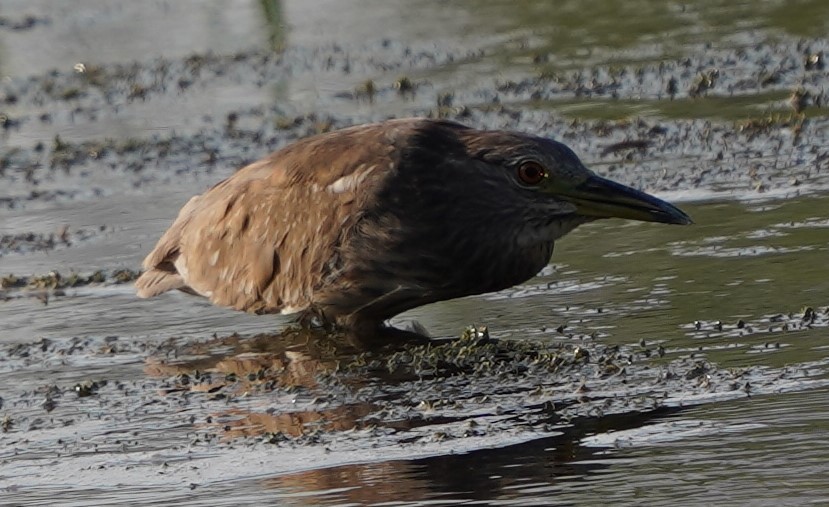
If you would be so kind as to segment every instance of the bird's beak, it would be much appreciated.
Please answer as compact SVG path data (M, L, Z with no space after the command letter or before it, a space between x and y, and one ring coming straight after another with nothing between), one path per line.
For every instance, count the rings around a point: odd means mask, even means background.
M587 180L575 187L563 192L557 193L559 197L572 203L577 207L577 213L584 216L598 218L620 218L643 221L685 225L694 223L690 217L673 205L648 194L593 174Z

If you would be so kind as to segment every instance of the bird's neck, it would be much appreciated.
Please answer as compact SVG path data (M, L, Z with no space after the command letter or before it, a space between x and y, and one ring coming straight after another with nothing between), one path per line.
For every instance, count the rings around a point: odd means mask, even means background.
M576 215L569 216L562 216L536 219L527 221L520 225L516 238L516 242L519 247L531 247L535 245L551 243L567 234L580 225L591 221L589 218Z

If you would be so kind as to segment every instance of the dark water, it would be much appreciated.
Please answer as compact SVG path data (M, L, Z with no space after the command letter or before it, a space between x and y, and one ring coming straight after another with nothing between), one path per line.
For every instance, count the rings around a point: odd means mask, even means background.
M823 483L828 446L823 442L806 443L803 434L825 432L825 422L820 415L828 391L789 395L786 401L769 397L730 403L706 405L704 409L617 416L578 422L575 428L560 437L544 438L500 449L477 451L460 456L446 456L378 465L354 465L300 473L266 482L278 492L315 492L308 502L323 505L370 504L393 498L401 505L452 505L457 503L504 505L526 504L547 505L592 504L597 501L627 504L705 504L800 505L825 502ZM815 411L811 416L792 416L790 403L796 403L806 411ZM764 491L763 498L758 498L758 489Z
M693 504L796 505L829 503L826 407L829 403L829 335L823 318L809 324L800 317L808 306L823 313L828 301L829 198L825 192L825 144L814 143L811 159L787 154L775 186L693 184L668 186L662 196L679 199L697 225L678 228L619 222L591 223L559 242L550 268L525 284L500 293L442 303L412 311L399 320L416 319L437 336L455 336L465 323L487 324L497 338L563 339L557 329L632 350L664 348L664 357L652 359L654 369L685 358L706 359L736 380L734 394L719 390L667 393L660 408L562 420L541 410L531 424L519 413L483 414L499 430L475 441L428 439L452 426L436 422L412 442L395 446L361 428L335 437L324 446L234 447L187 444L201 431L172 417L194 409L139 394L123 406L83 401L60 417L89 421L90 428L58 424L40 409L27 412L25 398L47 383L70 389L75 383L103 377L157 386L144 344L158 344L172 337L183 347L214 335L262 332L263 320L208 307L183 296L138 302L127 285L81 288L43 304L38 299L14 297L0 303L0 343L7 346L89 337L96 344L112 335L127 343L118 354L35 354L28 360L2 357L0 416L27 422L0 434L0 503L15 505L198 504L221 505L457 505ZM194 54L232 55L245 51L285 51L289 72L260 76L257 68L201 76L186 94L172 85L153 96L110 107L102 101L91 117L83 100L2 100L0 113L21 123L0 133L0 152L63 141L194 136L225 121L229 111L274 107L287 117L322 111L356 120L420 113L435 106L435 96L452 92L454 104L483 109L506 103L546 130L545 118L660 121L669 126L688 120L710 121L714 127L737 129L741 120L792 115L786 101L794 87L814 85L808 75L769 89L739 82L792 64L828 45L829 5L824 1L704 2L542 2L263 1L114 3L79 0L61 2L0 0L0 77L46 79L53 68L68 73L76 66L154 65L162 57L177 65ZM203 169L200 145L172 176L145 179L87 168L88 174L52 172L34 189L10 166L0 197L83 184L91 187L69 198L32 197L0 212L0 234L55 233L66 223L89 237L45 252L27 248L0 256L0 275L135 268L186 198L229 173L234 167ZM616 68L645 68L686 58L710 67L721 66L721 85L704 98L689 97L685 90L697 72L691 72L675 100L668 100L666 83L643 70L643 78L618 77L620 98L593 86L590 92L555 93L578 73L600 82ZM757 164L778 164L747 149L720 163L691 144L658 161L669 172L705 164L743 174ZM825 107L813 101L805 111L814 139L827 139ZM304 398L263 400L252 397L245 407L253 411L305 403ZM585 153L601 170L636 165ZM349 100L370 79L380 90L372 100ZM402 97L393 86L404 77L418 84L418 94ZM743 50L757 61L731 69L730 51ZM397 43L410 47L405 65L388 56ZM234 161L262 155L243 140ZM349 70L343 73L334 44L348 54ZM332 56L338 71L326 70L321 53ZM143 434L135 450L127 444L130 432ZM534 78L561 74L561 78L534 84ZM366 413L356 407L349 416L358 421ZM530 396L518 389L504 398ZM146 402L145 413L128 407Z

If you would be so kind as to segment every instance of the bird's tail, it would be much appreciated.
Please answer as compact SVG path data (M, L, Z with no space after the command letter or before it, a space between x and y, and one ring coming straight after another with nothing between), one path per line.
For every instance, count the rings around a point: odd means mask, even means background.
M155 296L165 292L177 289L184 289L186 284L178 272L159 269L155 268L151 268L143 273L135 282L138 297L143 298L147 298Z

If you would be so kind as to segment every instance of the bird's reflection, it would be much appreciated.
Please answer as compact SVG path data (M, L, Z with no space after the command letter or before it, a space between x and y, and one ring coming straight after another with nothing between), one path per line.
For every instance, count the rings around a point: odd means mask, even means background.
M144 371L150 377L170 379L162 394L184 393L204 395L211 399L259 394L303 392L306 398L326 397L325 386L320 386L320 379L334 375L367 354L382 357L406 346L428 340L415 332L389 328L385 336L373 336L369 340L349 334L334 333L320 329L297 327L274 333L262 333L249 338L235 334L174 346L166 357L151 357L146 360ZM371 403L360 401L326 400L312 404L311 409L280 403L275 399L271 406L261 410L233 407L208 417L206 425L220 427L225 439L269 435L276 439L282 436L297 437L316 431L342 431L365 426L364 418L377 409ZM357 387L368 380L358 375L338 375L337 380ZM263 404L268 404L268 397L263 397Z
M221 427L224 431L223 436L226 440L230 440L241 437L257 437L266 434L271 442L276 443L286 437L299 437L313 431L336 432L362 428L365 424L363 419L377 408L368 403L364 402L337 406L327 409L294 411L290 412L257 412L240 409L231 409L221 414L221 418L235 418L231 422L213 423Z
M558 435L504 447L411 460L393 460L315 469L263 479L263 486L293 494L299 493L316 505L375 504L393 499L397 502L422 502L432 500L442 505L478 502L485 502L494 498L520 500L522 504L549 505L557 493L584 486L584 478L612 467L616 458L607 449L584 446L581 441L591 434L638 428L681 412L682 408L663 408L649 412L634 412L595 418L578 418Z
M149 376L159 378L160 393L189 411L196 434L226 442L252 438L273 444L312 445L351 438L361 446L370 442L393 446L415 442L434 443L454 439L500 436L521 428L567 427L575 414L599 420L610 411L652 412L659 404L648 396L649 390L635 389L636 397L624 396L625 391L636 387L634 374L622 373L621 363L634 371L633 356L620 348L565 341L502 340L491 337L485 328L468 327L459 338L412 345L411 340L383 340L381 346L372 348L350 336L313 328L290 328L282 332L245 337L236 334L199 341L171 342L164 357L158 355L147 360L145 370ZM333 435L353 429L364 430L347 435ZM671 387L657 384L653 389L660 392ZM653 385L654 379L643 374L643 380ZM595 391L584 384L588 375Z

